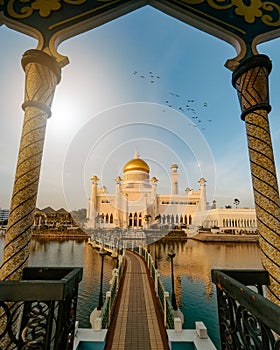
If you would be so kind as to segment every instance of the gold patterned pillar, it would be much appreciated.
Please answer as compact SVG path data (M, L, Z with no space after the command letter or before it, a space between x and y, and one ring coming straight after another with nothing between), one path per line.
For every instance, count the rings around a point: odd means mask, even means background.
M268 113L271 108L269 104L269 98L268 77L272 67L271 63L268 57L264 55L257 55L242 61L238 67L233 73L233 84L237 90L242 112L241 118L245 121L246 126L249 154L255 204L263 266L268 272L270 276L270 284L267 288L267 295L270 300L279 305L280 305L280 203L273 151L269 126Z
M47 119L52 114L50 109L56 86L59 83L61 70L54 58L43 52L38 50L28 50L23 56L22 61L22 65L26 75L25 88L25 100L22 107L25 112L17 165L12 198L10 208L10 212L7 231L5 237L5 243L0 273L0 280L16 280L21 278L23 268L27 265L29 254L29 245L34 217L43 149L44 145L45 131Z

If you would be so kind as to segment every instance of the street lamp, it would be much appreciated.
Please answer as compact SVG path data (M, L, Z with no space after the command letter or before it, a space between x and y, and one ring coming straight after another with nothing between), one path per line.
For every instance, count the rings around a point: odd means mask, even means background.
M172 286L172 296L171 300L172 302L172 306L174 310L177 310L177 306L175 293L174 286L174 277L173 264L173 260L176 255L172 249L171 251L169 251L168 255L171 261L171 270Z
M116 244L117 258L116 263L116 267L118 270L119 266L119 241L117 237Z
M154 265L156 270L158 268L157 263L156 247L156 242L154 240Z
M103 290L102 292L103 284L103 272L104 258L106 254L107 256L107 251L102 247L99 253L101 257L101 266L100 283L100 287L99 300L97 310L101 310L103 303Z

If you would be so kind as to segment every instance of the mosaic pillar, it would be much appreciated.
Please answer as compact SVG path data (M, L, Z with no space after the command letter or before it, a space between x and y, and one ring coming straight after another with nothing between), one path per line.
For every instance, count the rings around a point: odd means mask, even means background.
M46 123L51 114L50 109L56 86L60 80L60 68L54 58L43 52L38 50L28 50L23 56L22 61L22 65L26 75L25 90L25 100L22 107L25 113L20 145L12 198L10 208L10 213L7 231L5 237L5 243L0 273L0 280L16 280L21 278L23 268L27 265L29 254L29 245L31 237L38 190L39 179L44 143Z
M267 295L270 300L279 305L280 305L280 201L271 138L269 125L268 114L271 108L269 104L269 98L268 77L272 67L271 63L268 57L264 55L257 55L243 61L233 73L233 84L237 90L242 112L241 118L245 121L246 126L251 172L257 220L263 267L267 270L270 276L270 284L267 288Z

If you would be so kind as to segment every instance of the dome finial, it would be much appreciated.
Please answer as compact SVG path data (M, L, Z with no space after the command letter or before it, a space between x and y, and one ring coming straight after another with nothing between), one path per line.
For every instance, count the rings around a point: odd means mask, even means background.
M139 153L137 149L137 147L134 154L134 158L137 159L139 159Z

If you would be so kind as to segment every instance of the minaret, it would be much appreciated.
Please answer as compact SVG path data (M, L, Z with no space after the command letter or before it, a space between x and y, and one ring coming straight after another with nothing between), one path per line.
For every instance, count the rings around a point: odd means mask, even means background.
M97 205L97 188L99 179L97 176L93 176L91 179L92 183L92 189L91 200L90 219L93 228L96 228L96 223Z
M200 180L198 181L200 185L200 198L199 207L199 211L205 211L207 208L206 190L206 180L204 178L200 178Z
M125 193L125 207L123 221L123 227L126 228L128 227L129 220L128 215L129 217L129 210L128 199L128 195L129 194Z
M156 177L152 177L151 181L152 183L152 197L154 198L156 195L156 191L158 179Z
M171 174L171 182L172 180L171 187L171 194L173 195L177 195L178 193L178 175L179 175L177 171L178 167L178 165L174 163L170 167L172 171Z
M89 220L90 220L91 214L90 216L91 208L91 198L88 198L87 214L87 216L86 218Z
M116 187L115 200L115 209L114 222L115 226L120 226L120 217L119 212L120 214L121 198L121 182L122 180L120 176L119 176L115 179L116 183Z
M154 216L155 218L158 214L157 199L156 195L157 187L157 183L158 181L156 177L152 177L151 181L152 183L152 197L151 197L153 201L152 209L152 213Z

